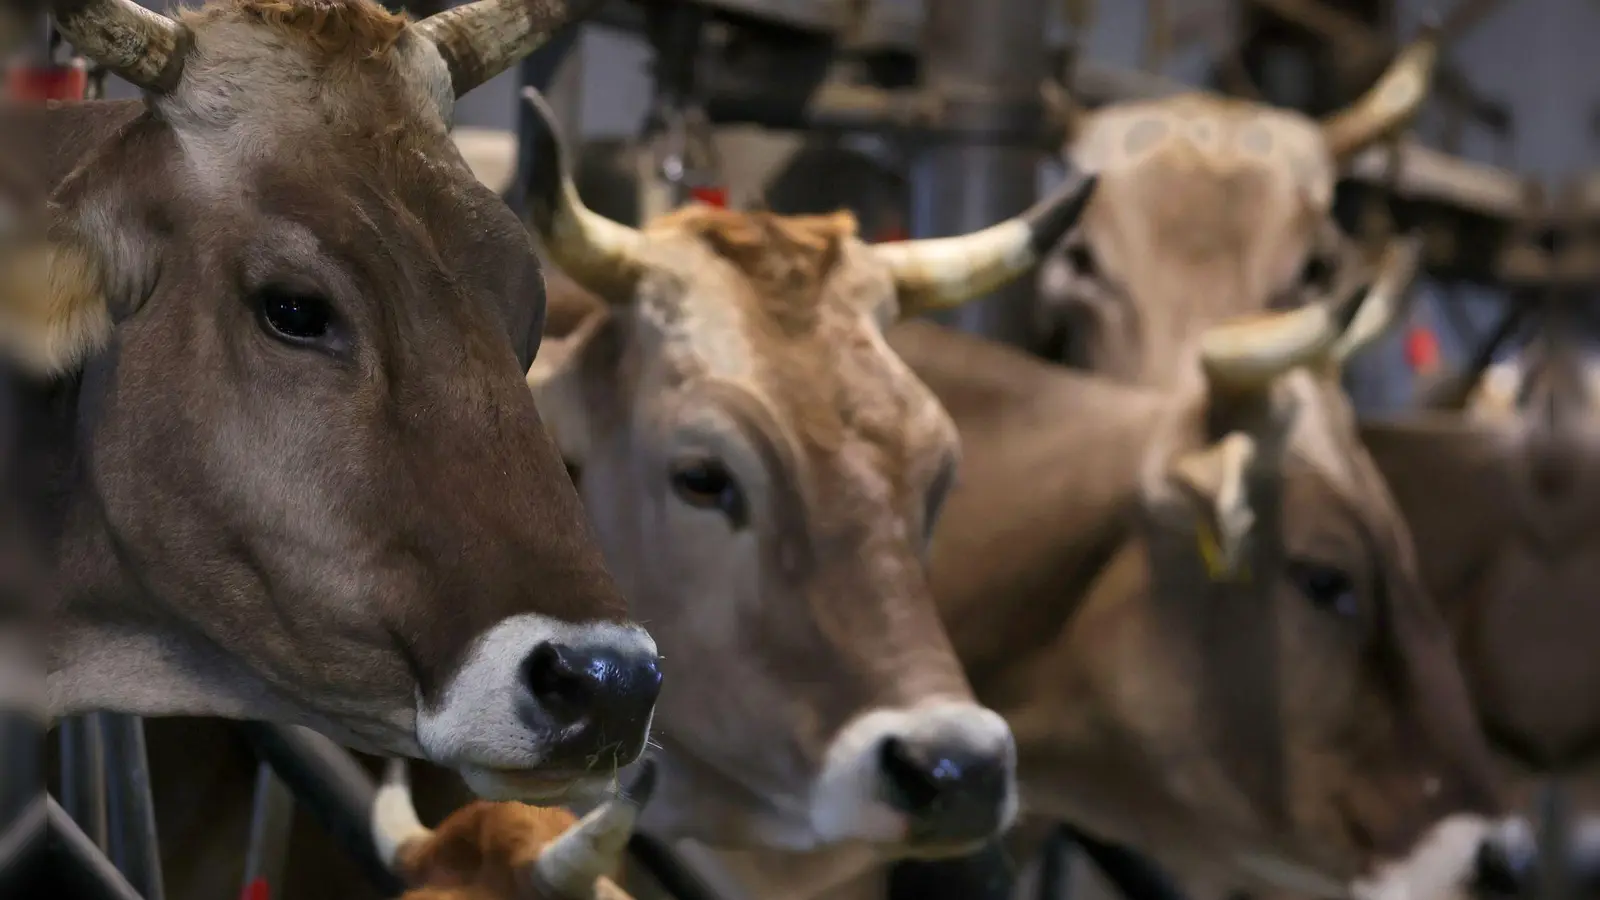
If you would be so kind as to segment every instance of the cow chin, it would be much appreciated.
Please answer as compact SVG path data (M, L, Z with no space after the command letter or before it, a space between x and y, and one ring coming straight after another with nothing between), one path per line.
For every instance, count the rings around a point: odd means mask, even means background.
M1348 892L1354 900L1436 900L1471 897L1475 867L1480 848L1493 831L1493 823L1484 817L1459 813L1445 818L1433 825L1403 858L1383 862L1376 866L1368 877L1357 880Z
M863 842L875 845L883 852L896 857L930 858L968 853L1009 827L1017 814L1016 753L1014 738L1000 715L969 702L941 701L906 709L875 709L851 721L833 740L811 795L812 828L821 843Z
M537 805L568 804L585 805L597 802L605 795L609 786L615 783L615 773L553 773L534 770L524 771L495 769L468 765L459 767L456 771L474 794L483 799L497 802L516 801Z

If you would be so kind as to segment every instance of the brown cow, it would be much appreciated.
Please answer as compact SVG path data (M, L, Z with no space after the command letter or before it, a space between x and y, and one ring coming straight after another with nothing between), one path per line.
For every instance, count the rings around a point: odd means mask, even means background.
M1600 524L1600 368L1571 343L1537 343L1516 360L1491 367L1465 409L1435 409L1362 425L1363 440L1387 476L1416 538L1420 567L1453 633L1477 710L1513 800L1530 805L1552 774L1571 781L1583 811L1600 806L1600 704L1590 687L1600 683L1600 666L1586 636L1594 617L1593 585L1600 579L1600 558L1594 551ZM1590 834L1579 850L1586 877L1600 876L1600 850Z
M1331 216L1335 175L1361 152L1407 125L1425 98L1438 48L1430 33L1405 50L1363 99L1320 122L1292 111L1196 92L1150 101L1116 103L1090 112L1078 110L1063 96L1054 97L1069 134L1062 155L1080 169L1097 173L1101 184L1078 229L1040 266L1040 333L1064 361L1140 384L1166 384L1197 375L1195 335L1211 325L1270 308L1285 308L1331 295L1345 267L1357 263Z
M850 215L794 217L690 207L633 230L584 208L567 173L552 116L534 94L540 167L531 196L532 219L553 262L605 305L536 361L527 378L564 456L581 472L580 491L635 615L649 624L675 669L661 700L661 797L646 814L644 827L665 838L802 851L839 843L867 844L880 856L941 854L972 847L1008 824L1016 808L1012 738L1001 718L976 704L936 616L925 571L926 543L956 470L958 447L950 417L884 342L883 328L912 311L961 303L1024 273L1072 225L1091 192L1093 179L1078 180L1019 217L969 236L871 246L860 241Z
M1183 390L1122 386L1045 364L992 343L925 325L903 325L891 343L939 396L961 427L966 460L934 547L933 582L948 628L980 699L1005 714L1018 740L1021 788L1032 812L1065 820L1151 855L1198 886L1284 888L1327 896L1428 897L1463 889L1496 810L1487 758L1443 624L1421 591L1404 523L1358 438L1352 413L1334 377L1341 362L1387 326L1416 257L1396 251L1359 309L1318 304L1211 329L1198 340L1203 374Z
M646 763L632 784L579 820L560 808L541 808L513 802L477 802L452 813L435 832L422 826L409 792L404 763L392 760L374 804L372 830L380 857L411 887L399 900L632 900L610 879L618 867L640 809L648 802L655 780L653 764Z
M48 222L6 260L0 283L32 285L0 296L0 338L25 427L17 489L48 547L49 703L55 715L102 708L147 715L190 713L305 724L359 747L425 758L460 772L484 795L550 796L640 754L661 678L653 641L631 622L521 376L540 340L543 282L527 233L497 198L475 182L445 130L456 97L514 63L569 17L561 0L484 0L414 24L366 0L221 0L169 20L122 0L69 0L58 5L59 26L80 51L145 89L143 99L7 113L6 129L30 128L33 170L52 191Z

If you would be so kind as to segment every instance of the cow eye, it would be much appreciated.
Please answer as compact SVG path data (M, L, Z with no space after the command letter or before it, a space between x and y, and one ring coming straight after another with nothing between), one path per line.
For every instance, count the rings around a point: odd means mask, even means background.
M678 498L691 507L716 510L722 513L734 528L742 528L748 521L748 512L745 496L737 481L722 462L714 459L701 459L683 462L675 466L671 475L671 485Z
M275 285L270 285L259 290L256 299L262 320L270 332L282 339L299 344L314 342L327 337L333 322L332 307L326 299L313 293Z
M1076 243L1069 246L1066 251L1068 262L1080 277L1094 277L1098 270L1097 262L1094 253L1086 244Z
M1318 608L1337 615L1351 617L1359 613L1359 599L1354 581L1346 572L1328 565L1302 560L1293 560L1288 563L1289 578L1296 588Z
M1306 261L1302 268L1300 275L1300 280L1303 285L1318 290L1326 291L1332 288L1333 277L1334 273L1332 264L1325 258L1320 256L1313 256Z

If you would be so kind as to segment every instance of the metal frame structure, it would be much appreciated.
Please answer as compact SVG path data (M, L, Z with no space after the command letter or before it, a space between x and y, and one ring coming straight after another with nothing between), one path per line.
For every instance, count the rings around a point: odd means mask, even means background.
M1051 67L1041 0L952 0L922 16L919 4L879 3L873 21L859 17L864 5L812 0L694 0L694 11L654 21L621 0L605 5L596 22L654 35L656 47L674 61L660 97L680 107L693 95L713 120L817 131L890 133L928 143L917 179L940 184L979 182L943 199L927 188L914 192L913 233L932 234L966 231L1016 213L1035 197L1034 162L1053 141L1036 89ZM164 897L142 722L125 715L97 714L62 721L58 730L62 775L60 801L44 792L23 801L0 793L0 889L25 877L41 852L67 865L85 896L153 900ZM1547 205L1521 179L1470 171L1483 186L1476 211L1430 209L1424 201L1402 212L1435 235L1429 265L1530 291L1600 281L1600 240L1563 243L1552 238L1600 219L1600 182L1578 184ZM239 728L260 759L243 888L246 900L264 900L283 871L293 807L301 802L381 890L397 892L404 887L374 854L367 817L376 785L347 750L306 729L241 722ZM1039 900L1062 899L1072 856L1088 858L1128 900L1182 900L1182 893L1165 874L1138 856L1061 825L1045 845ZM1473 168L1413 144L1370 154L1357 163L1345 189L1407 200L1405 183L1455 177ZM700 48L700 30L710 21L735 24L778 50L788 64L786 82L750 89L750 75L719 59L685 69ZM1313 0L1248 0L1254 6L1364 54L1374 72L1394 48L1367 23L1342 20ZM1193 90L1150 74L1119 71L1078 60L1072 64L1072 93L1089 104ZM678 900L717 900L716 894L664 843L640 833L629 843L632 860ZM956 325L1014 343L1025 341L1021 294L1001 296L961 314ZM882 57L921 56L920 77L909 84L838 71L835 54L858 50ZM41 734L0 721L0 756L23 784L39 784ZM521 84L547 89L579 37L571 28L520 66ZM1146 62L1157 68L1186 37L1160 0L1148 0L1160 28L1147 46ZM531 121L519 103L519 171L506 202L522 213L532 160ZM1510 121L1457 77L1442 76L1468 115L1489 123ZM1467 0L1445 26L1458 34L1499 4L1497 0ZM983 878L979 897L1008 897L1009 877ZM918 869L938 871L937 864L905 864L895 878L913 884ZM1009 870L997 846L986 851L993 871ZM1248 69L1242 44L1231 55L1239 72ZM1466 376L1470 382L1489 360L1485 354ZM981 3L983 15L961 15L971 3ZM928 897L906 886L895 897ZM1089 6L1078 4L1077 22L1087 21Z

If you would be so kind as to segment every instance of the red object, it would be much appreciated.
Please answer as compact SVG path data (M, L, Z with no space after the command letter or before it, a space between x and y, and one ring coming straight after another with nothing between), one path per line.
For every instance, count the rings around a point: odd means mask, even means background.
M52 100L69 101L83 100L87 87L87 70L81 65L51 66L36 66L18 65L7 69L6 84L7 95L13 100L29 102L43 102Z
M1423 326L1413 326L1405 336L1405 353L1407 361L1414 373L1423 374L1431 373L1438 366L1440 355L1437 339L1431 330Z
M695 187L690 190L689 195L692 200L711 206L721 208L727 208L727 192L725 188L719 187Z
M874 243L883 243L904 241L909 237L904 228L897 224L886 227L880 231Z
M258 877L249 883L242 892L240 900L270 900L271 894L267 880L263 877Z

